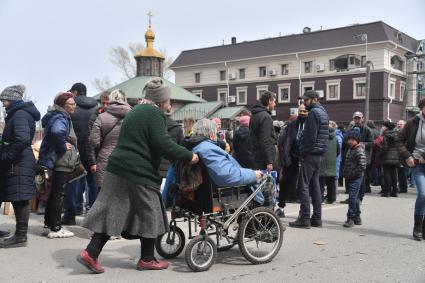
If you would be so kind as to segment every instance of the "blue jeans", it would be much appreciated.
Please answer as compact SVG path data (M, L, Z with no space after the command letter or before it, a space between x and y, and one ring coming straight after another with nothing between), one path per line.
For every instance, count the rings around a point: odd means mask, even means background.
M425 164L418 164L413 168L412 173L412 174L417 190L417 196L415 204L415 215L425 215Z
M361 213L360 208L360 196L359 194L361 185L362 185L363 180L363 176L356 179L350 180L348 182L349 203L348 209L347 216L348 219L353 219L360 216Z

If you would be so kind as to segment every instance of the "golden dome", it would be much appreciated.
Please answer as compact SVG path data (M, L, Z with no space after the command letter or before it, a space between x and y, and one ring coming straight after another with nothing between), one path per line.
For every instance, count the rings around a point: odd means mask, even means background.
M165 59L165 58L161 53L154 49L153 44L155 38L155 34L151 28L150 24L145 34L146 46L146 48L136 54L135 57L155 57Z

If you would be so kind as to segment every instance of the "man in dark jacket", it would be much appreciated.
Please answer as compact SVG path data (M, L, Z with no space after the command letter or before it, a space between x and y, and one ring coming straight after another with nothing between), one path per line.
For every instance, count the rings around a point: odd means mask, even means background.
M328 125L329 120L327 112L318 101L319 97L317 92L310 90L305 92L302 98L306 107L309 112L308 117L305 122L304 130L302 132L299 145L300 159L300 172L298 180L298 188L300 203L300 209L299 216L296 221L289 223L291 227L301 228L322 227L321 214L321 206L322 200L319 181L320 165L322 156L326 151L329 134ZM310 194L312 199L313 209L313 214L310 220Z
M308 112L304 104L300 104L298 111L298 116L296 120L289 123L280 135L278 143L279 155L279 161L282 169L280 182L279 185L279 199L278 208L275 213L280 217L284 217L283 209L286 205L286 202L295 202L298 200L297 191L297 184L299 173L299 138L304 128L304 123L308 116Z
M373 152L373 148L372 146L371 153L371 161L367 167L365 173L365 191L368 193L372 192L371 191L371 183L376 182L377 178L379 181L380 175L380 168L376 168L373 163L372 160ZM366 124L370 129L372 134L372 136L373 142L380 135L380 131L377 129L375 124L373 120L368 120Z
M90 151L88 148L90 147L88 138L90 133L89 128L90 119L96 112L98 108L98 103L93 97L87 97L87 89L85 85L81 83L75 83L71 88L69 92L73 93L75 96L76 110L71 116L73 126L78 142L78 150L81 161L87 172L87 177L79 180L68 185L66 198L65 199L65 211L63 221L63 225L75 225L75 215L83 211L83 195L86 188L85 184L87 183L88 201L86 205L88 209L93 204L97 194L97 188L94 177L95 170L94 168L96 164L92 158L89 163Z
M269 171L273 171L273 164L275 160L276 150L275 146L277 142L273 125L273 121L270 112L274 110L276 103L276 96L273 92L267 91L261 95L260 99L251 111L252 115L250 123L250 139L253 150L255 164L255 168L251 169L266 169Z

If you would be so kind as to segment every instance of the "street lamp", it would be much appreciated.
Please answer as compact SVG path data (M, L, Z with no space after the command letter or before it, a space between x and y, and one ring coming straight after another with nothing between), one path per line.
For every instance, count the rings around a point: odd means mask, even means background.
M367 60L367 55L368 47L367 49L368 43L368 37L367 33L361 33L363 34L358 34L353 36L354 39L359 39L363 41L365 41L365 54L366 74L366 90L365 105L365 109L364 113L365 117L365 121L366 123L369 119L369 115L370 95L370 63L372 63Z

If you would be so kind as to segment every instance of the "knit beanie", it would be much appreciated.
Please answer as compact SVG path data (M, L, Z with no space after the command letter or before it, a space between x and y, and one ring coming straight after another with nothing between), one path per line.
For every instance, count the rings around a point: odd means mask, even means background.
M74 94L69 92L61 92L56 96L54 100L54 104L58 105L59 106L63 107L68 99L74 97Z
M126 102L126 96L124 92L122 90L116 89L111 92L108 97L109 97L109 103L119 102L124 103Z
M242 116L239 120L239 122L241 126L248 127L250 122L250 116Z
M0 96L0 100L7 100L12 101L21 100L23 99L23 95L25 92L26 87L24 85L20 84L21 85L15 85L7 87L1 92Z
M361 139L360 130L358 127L355 127L353 128L347 132L347 139L353 139L357 141L358 142L360 142Z
M166 86L161 78L153 78L146 84L143 90L143 91L145 95L145 99L158 103L169 100L171 96L171 90L169 86Z
M389 130L393 130L396 126L396 124L390 121L384 121L383 124L384 128L385 127Z

